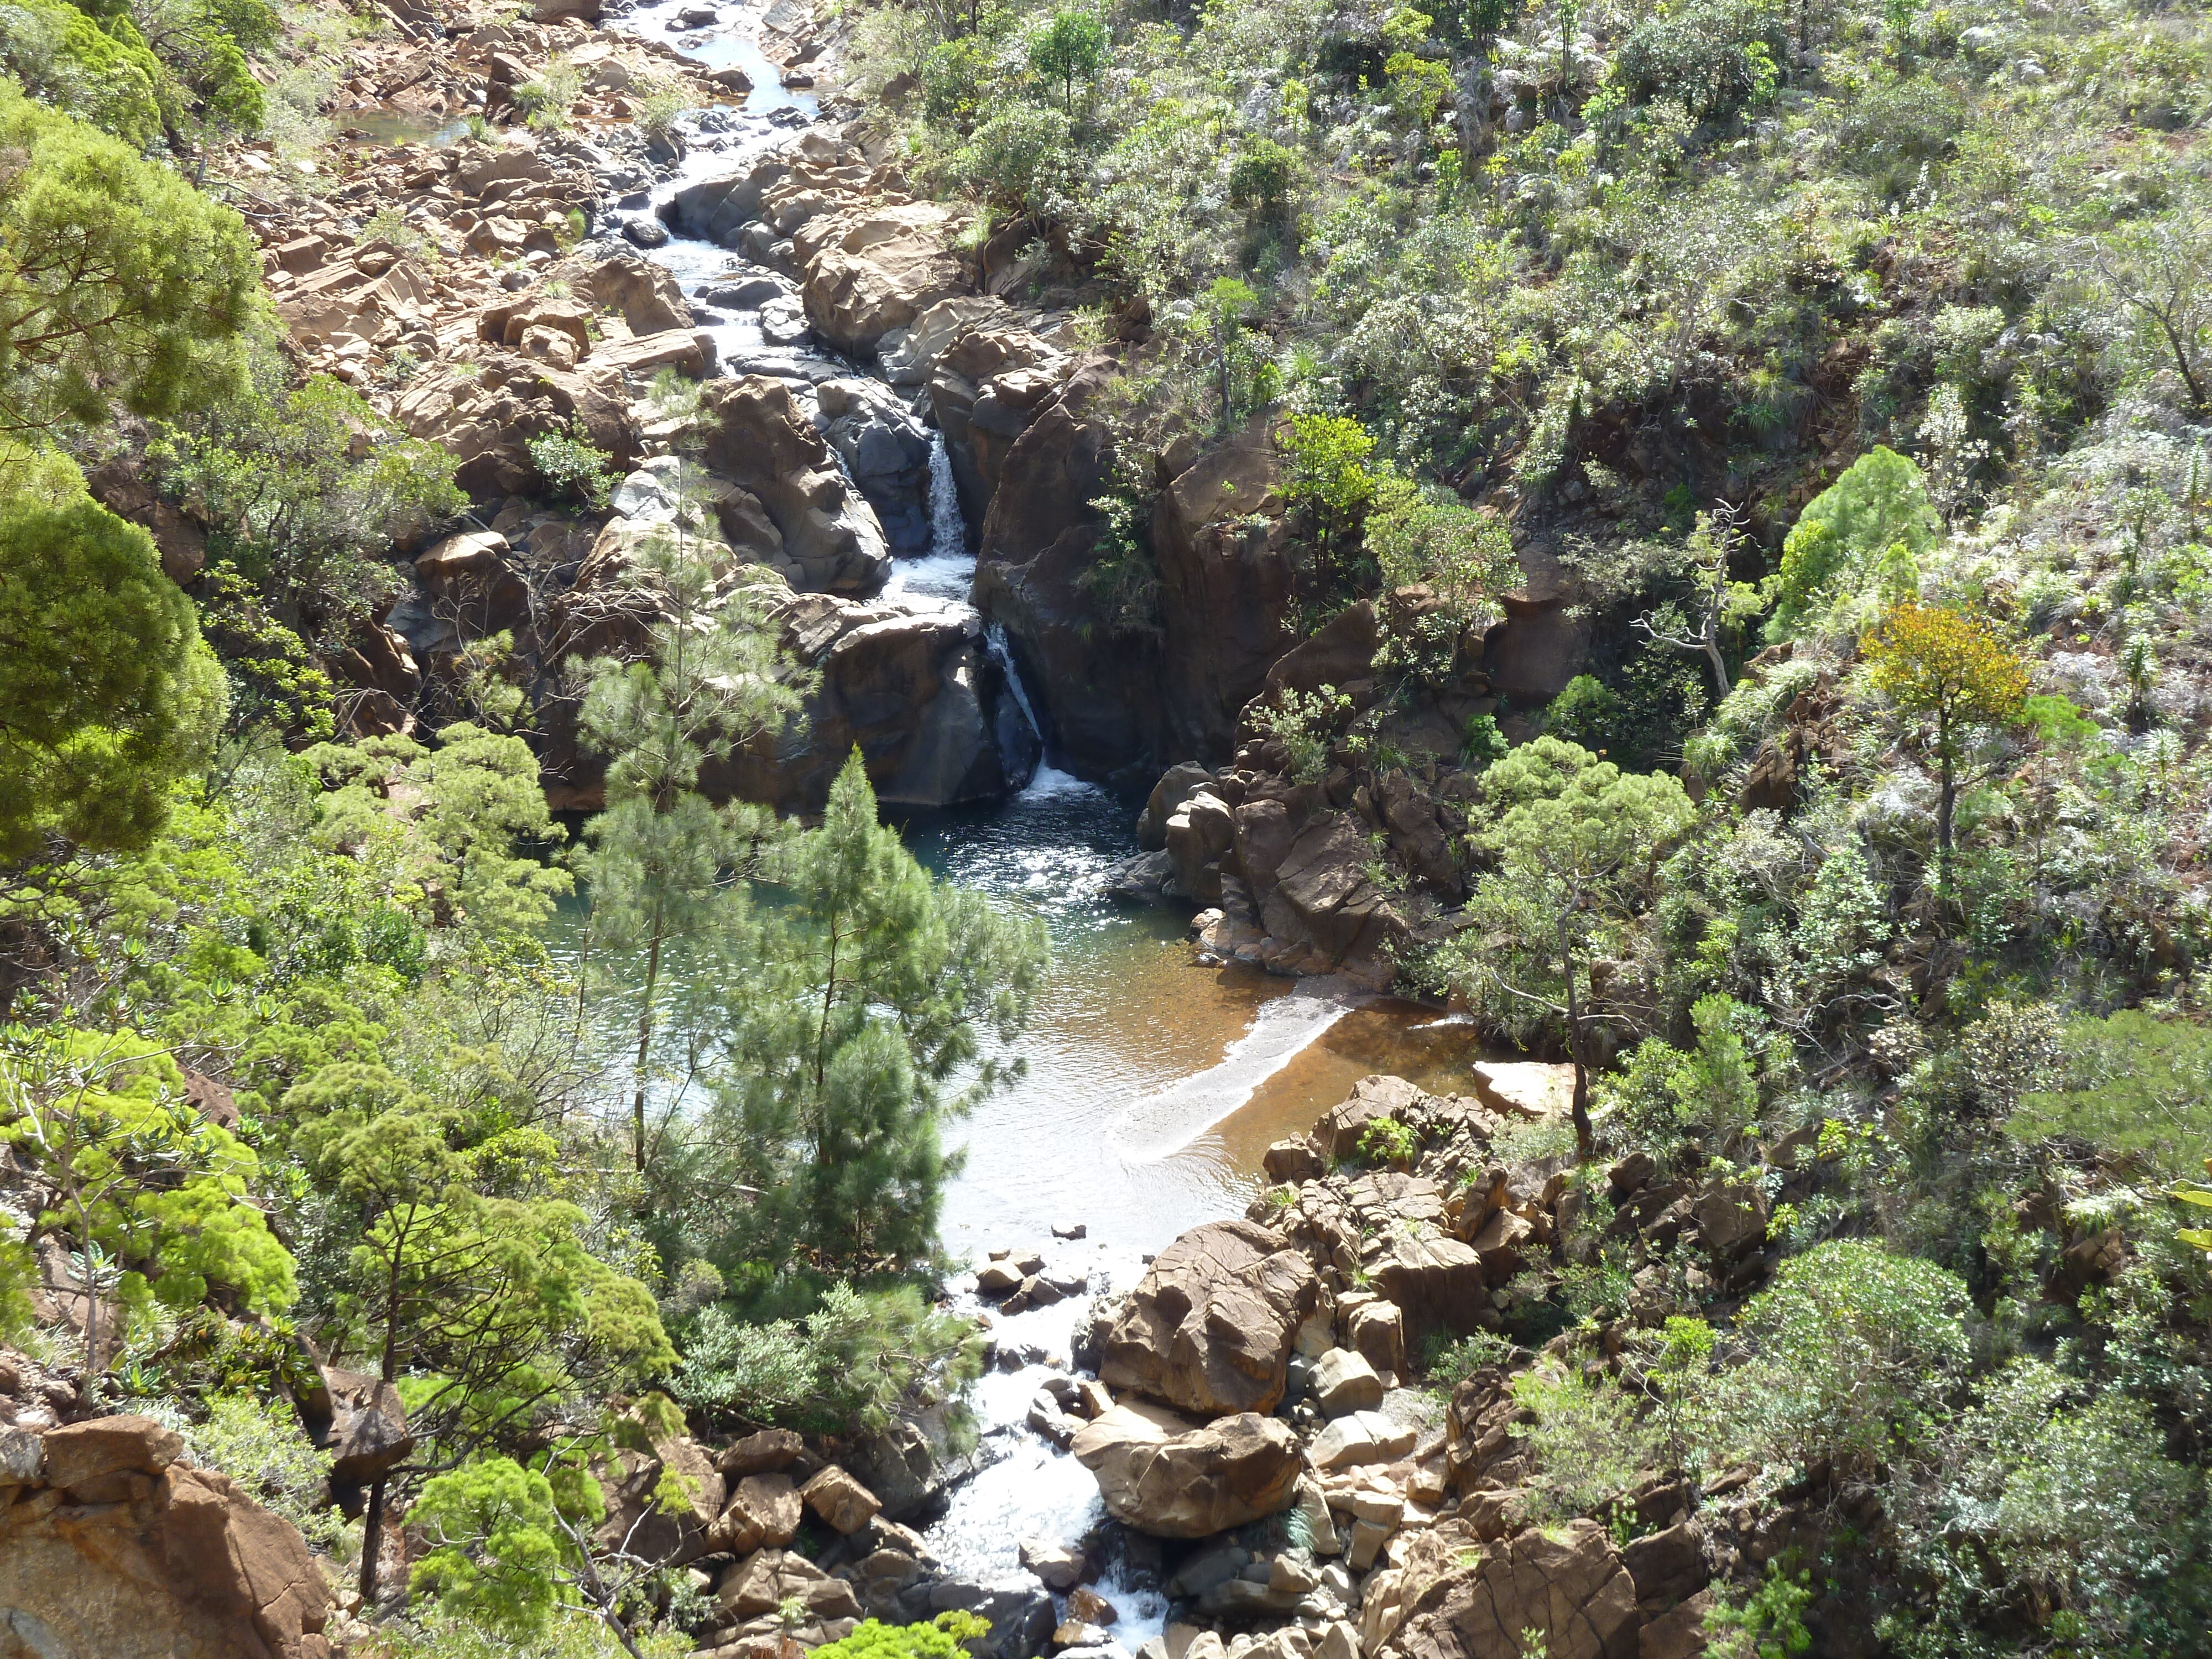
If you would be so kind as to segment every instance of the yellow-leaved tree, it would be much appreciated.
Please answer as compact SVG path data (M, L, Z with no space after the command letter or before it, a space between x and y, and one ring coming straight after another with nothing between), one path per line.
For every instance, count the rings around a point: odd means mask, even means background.
M1916 723L1939 776L1937 830L1940 884L1949 890L1955 802L1960 768L1976 738L2019 720L2029 685L2028 663L1987 624L1955 610L1907 600L1893 607L1861 645L1873 684Z

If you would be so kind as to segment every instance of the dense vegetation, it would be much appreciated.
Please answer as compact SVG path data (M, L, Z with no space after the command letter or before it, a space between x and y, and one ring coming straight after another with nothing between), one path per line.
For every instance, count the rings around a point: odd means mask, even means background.
M1524 1149L1573 1172L1587 1201L1518 1339L1640 1330L1622 1382L1554 1366L1522 1373L1534 1459L1555 1513L1611 1516L1640 1480L1744 1468L1846 1519L1721 1621L1782 1648L1814 1594L1845 1598L1900 1656L2194 1654L2207 1643L2203 1472L2212 1454L2212 1240L2185 1230L2212 1144L2212 1046L2193 973L2212 941L2199 886L2212 421L2206 22L2189 6L1716 1L1406 7L1300 0L1080 9L925 3L854 10L854 72L922 187L975 201L986 264L1121 351L1121 495L1107 504L1100 586L1117 625L1146 625L1150 457L1279 416L1305 627L1410 583L1443 603L1391 621L1380 665L1406 696L1446 674L1523 563L1563 571L1592 635L1590 669L1551 704L1471 720L1462 754L1465 897L1401 963L1407 981L1577 1066L1574 1132ZM359 1564L397 1650L500 1652L511 1639L683 1645L684 1586L611 1572L589 1547L611 1457L692 1418L854 1431L956 1393L975 1366L970 1330L931 1310L944 1118L999 1079L981 1047L1018 1034L1040 967L1036 929L930 878L882 824L857 761L813 828L696 793L702 769L793 719L804 679L678 537L637 562L662 619L643 661L596 664L579 693L585 738L611 763L605 811L557 823L489 681L472 719L415 738L341 739L329 665L401 579L392 550L460 509L450 457L397 437L355 392L293 373L238 215L200 187L211 147L313 118L318 57L365 22L310 10L10 0L0 18L0 1331L81 1370L88 1398L160 1413L335 1553L362 1550L272 1401L316 1354L397 1383L423 1443L366 1501L438 1531L405 1586ZM1754 1194L1776 1265L1757 1288L1628 1269L1603 1176L1636 1153L1684 1179ZM207 518L209 568L186 594L84 475L122 456ZM1408 767L1334 693L1257 712L1297 773ZM32 1291L64 1282L101 1293L68 1338L27 1330Z
M1045 302L1086 307L1098 341L1129 341L1127 446L1140 454L1279 407L1310 622L1407 580L1430 582L1480 623L1506 581L1484 540L1507 526L1527 568L1558 569L1593 630L1590 668L1546 709L1498 711L1522 747L1472 725L1456 766L1395 755L1349 698L1291 694L1257 719L1298 778L1342 765L1375 790L1394 766L1464 803L1466 899L1402 967L1503 1031L1575 1060L1586 1209L1526 1337L1644 1328L1628 1393L1525 1377L1561 1512L1599 1514L1654 1472L1751 1465L1854 1518L1740 1619L1747 1643L1782 1632L1817 1592L1900 1653L2187 1653L2203 1648L2208 1234L2185 1229L2205 1152L2199 876L2208 450L2204 18L2187 7L1682 3L1237 6L1109 15L1104 40L1069 55L1068 12L1002 7L864 14L863 82L890 100L915 174L984 209L977 241ZM1705 1188L1754 1194L1780 1268L1752 1301L1680 1265L1636 1273L1599 1174L1632 1153ZM1419 692L1419 641L1389 643L1401 701ZM1395 496L1444 516L1440 534L1409 538Z

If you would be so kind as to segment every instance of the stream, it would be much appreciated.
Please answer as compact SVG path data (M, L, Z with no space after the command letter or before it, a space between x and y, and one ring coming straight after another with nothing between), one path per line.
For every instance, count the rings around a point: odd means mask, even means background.
M1051 1268L1085 1274L1092 1294L1132 1286L1151 1255L1193 1224L1242 1212L1257 1187L1262 1152L1270 1141L1304 1132L1362 1076L1388 1069L1439 1091L1469 1089L1465 1066L1483 1055L1467 1027L1410 1002L1355 993L1325 981L1287 981L1245 968L1195 966L1181 911L1131 908L1105 897L1107 871L1133 851L1134 805L1054 767L1050 752L1022 790L991 807L910 816L901 825L915 855L938 874L1030 909L1047 922L1052 953L1030 1028L1018 1046L1027 1072L945 1133L967 1160L946 1195L942 1235L952 1257L981 1261L989 1248L1037 1249ZM956 1490L949 1511L923 1534L949 1567L994 1587L1036 1588L1017 1558L1023 1540L1077 1545L1105 1521L1095 1481L1073 1459L1026 1428L1028 1405L1044 1376L1067 1369L1070 1336L1089 1301L1076 1297L1010 1317L991 1311L1000 1352L1024 1363L986 1374L975 1395L989 1463ZM657 0L608 20L612 28L666 41L712 68L740 67L756 84L745 107L684 118L689 152L654 199L691 182L739 171L818 118L811 94L785 89L757 46L758 10L725 7L721 21L703 30L671 32L666 21L692 0ZM927 556L898 560L884 597L966 607L975 569L940 434L934 437L931 471L932 546ZM769 343L756 313L725 312L710 325L726 371L774 373L799 383L870 372L811 349ZM1109 1634L1130 1652L1159 1630L1167 1604L1139 1574L1109 1564L1100 1589L1121 1613ZM649 252L693 295L738 260L714 244L677 237ZM986 1313L964 1274L948 1286L963 1308Z

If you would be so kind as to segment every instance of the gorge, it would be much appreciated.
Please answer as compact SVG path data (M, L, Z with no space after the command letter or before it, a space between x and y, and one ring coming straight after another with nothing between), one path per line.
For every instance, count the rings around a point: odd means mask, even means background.
M2201 5L2160 0L0 0L0 1659L2158 1659L2211 1653L2212 1038L2203 1000L2212 468L2212 40Z

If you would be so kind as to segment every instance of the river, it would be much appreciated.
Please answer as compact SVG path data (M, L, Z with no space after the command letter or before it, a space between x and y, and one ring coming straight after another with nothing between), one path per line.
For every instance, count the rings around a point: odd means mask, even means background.
M939 875L1033 910L1047 922L1052 951L1031 1026L1017 1046L1027 1072L946 1132L967 1158L945 1200L944 1242L955 1258L979 1261L990 1248L1039 1249L1054 1267L1084 1272L1094 1293L1132 1285L1149 1255L1192 1224L1241 1212L1255 1189L1266 1145L1305 1129L1362 1076L1388 1069L1439 1091L1470 1088L1465 1068L1482 1055L1468 1027L1427 1007L1321 981L1274 979L1245 968L1195 964L1183 913L1128 908L1104 896L1107 869L1133 849L1134 805L1054 768L1050 753L1024 790L991 808L916 816L901 824L915 854ZM1070 1332L1086 1304L1079 1298L996 1322L1001 1351L1042 1360L987 1376L975 1400L993 1463L960 1487L927 1539L952 1567L988 1582L1028 1586L1016 1550L1027 1537L1073 1544L1096 1531L1104 1517L1090 1474L1023 1425L1038 1382L1066 1363ZM757 13L726 7L720 23L675 36L680 49L714 68L743 68L757 86L743 112L714 111L702 130L687 118L691 149L659 198L685 183L736 172L816 118L811 95L785 89L757 46ZM965 605L975 568L939 442L933 475L934 544L927 557L900 561L889 592ZM830 368L817 354L768 347L754 314L725 313L712 326L723 362L773 363L799 379ZM1123 1613L1113 1634L1131 1650L1158 1626L1165 1602L1136 1575L1113 1569L1101 1587ZM722 247L678 237L652 253L692 293L737 261ZM692 0L659 0L609 21L618 29L665 40L667 19Z

